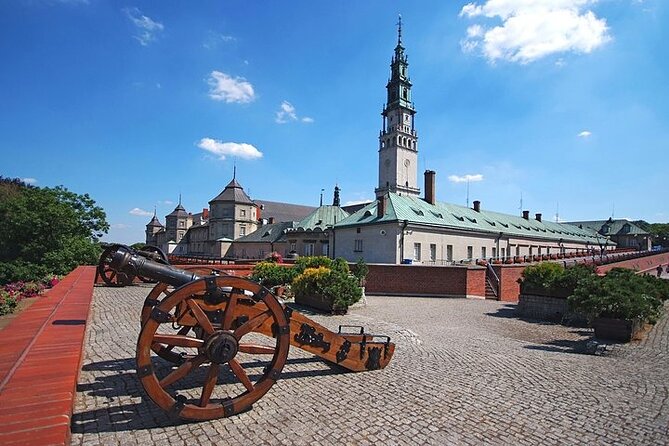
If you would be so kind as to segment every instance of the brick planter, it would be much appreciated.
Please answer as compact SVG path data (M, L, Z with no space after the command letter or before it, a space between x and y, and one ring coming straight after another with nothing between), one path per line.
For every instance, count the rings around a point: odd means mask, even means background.
M595 331L595 338L624 342L628 342L642 329L643 325L641 321L637 320L629 320L610 318L596 318L592 324Z

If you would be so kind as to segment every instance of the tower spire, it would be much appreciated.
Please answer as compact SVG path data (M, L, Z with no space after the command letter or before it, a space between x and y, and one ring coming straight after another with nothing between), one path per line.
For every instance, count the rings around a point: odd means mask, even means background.
M397 22L398 28L398 45L401 45L402 29L402 18L400 13L398 16L398 24Z
M179 207L181 205L182 197L181 193L179 193L179 199L178 203Z
M236 178L236 158L233 162L233 180L237 179Z

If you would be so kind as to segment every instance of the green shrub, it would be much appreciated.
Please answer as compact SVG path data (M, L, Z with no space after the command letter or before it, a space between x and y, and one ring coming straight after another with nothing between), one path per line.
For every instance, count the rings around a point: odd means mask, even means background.
M278 285L283 285L290 284L298 273L294 267L280 265L271 261L264 261L256 264L253 269L251 276L250 275L251 280L257 281L267 288L271 288Z
M657 288L645 277L637 275L634 271L628 269L614 268L604 277L593 275L581 279L573 294L567 299L571 309L585 314L590 318L603 317L632 320L637 319L654 323L662 312L662 300L655 295Z
M340 269L331 269L324 266L320 266L315 268L307 268L299 275L294 279L292 287L296 297L323 296L327 301L331 302L333 310L346 310L349 306L358 301L362 296L362 290L358 284L357 278Z
M324 256L311 256L307 257L299 257L295 263L295 268L298 274L302 274L307 268L313 268L324 267L332 270L333 265L333 261L329 258Z
M0 289L0 316L1 316L13 313L16 308L18 304L18 301L15 294Z
M594 267L578 264L565 268L560 264L549 262L546 262L529 266L523 270L521 284L524 293L535 294L549 295L557 297L567 297L573 293L580 280L594 275Z
M367 275L368 275L369 269L368 265L365 263L364 259L360 258L356 264L351 268L352 272L357 279L362 283L363 283Z

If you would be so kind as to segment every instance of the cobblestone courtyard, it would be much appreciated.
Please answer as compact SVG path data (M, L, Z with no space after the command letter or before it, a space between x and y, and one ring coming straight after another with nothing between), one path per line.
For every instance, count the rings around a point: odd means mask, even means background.
M185 423L172 420L145 397L134 370L135 346L139 330L138 315L143 301L150 288L137 286L128 288L95 288L92 317L72 425L72 445L182 444L287 444L310 445L345 444L439 444L669 444L669 324L665 316L642 343L617 347L602 357L582 353L590 336L589 330L524 322L513 317L513 305L483 300L369 297L366 307L351 310L347 316L312 316L318 322L334 330L340 324L364 325L369 333L388 334L397 345L394 358L385 370L361 373L346 373L292 346L281 379L247 412L230 418L198 423Z

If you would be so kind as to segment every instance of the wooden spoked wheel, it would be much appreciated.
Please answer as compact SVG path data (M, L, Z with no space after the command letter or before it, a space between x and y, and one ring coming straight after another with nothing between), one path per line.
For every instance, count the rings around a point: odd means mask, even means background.
M156 284L146 298L143 305L141 313L141 328L149 318L154 307L160 304L163 299L173 291L169 285L163 282ZM174 364L181 364L188 358L188 354L184 352L178 353L173 352L175 345L166 345L158 343L154 343L151 348L158 356ZM214 274L227 275L223 272L218 270L197 265L186 266L181 268L202 276L208 276ZM191 329L191 327L186 326L178 329L177 334L186 335Z
M132 284L135 276L124 272L118 272L110 267L112 256L122 245L115 244L109 246L103 251L98 264L97 271L103 281L106 285L120 287Z
M167 257L163 251L159 248L151 245L145 245L141 250L142 252L146 252L154 254L151 258L159 263L169 265L169 261ZM155 283L156 281L152 279L147 278L140 276L137 277L144 283Z
M290 329L283 307L269 291L255 282L231 276L204 278L187 284L175 290L152 310L140 333L137 349L137 372L144 388L151 399L164 410L183 419L194 420L207 420L234 415L248 409L269 390L276 381L286 361L290 342ZM156 343L179 355L178 350L184 351L183 362L176 367L153 361L153 347ZM177 333L173 333L173 325L179 327ZM273 333L273 338L259 333Z

